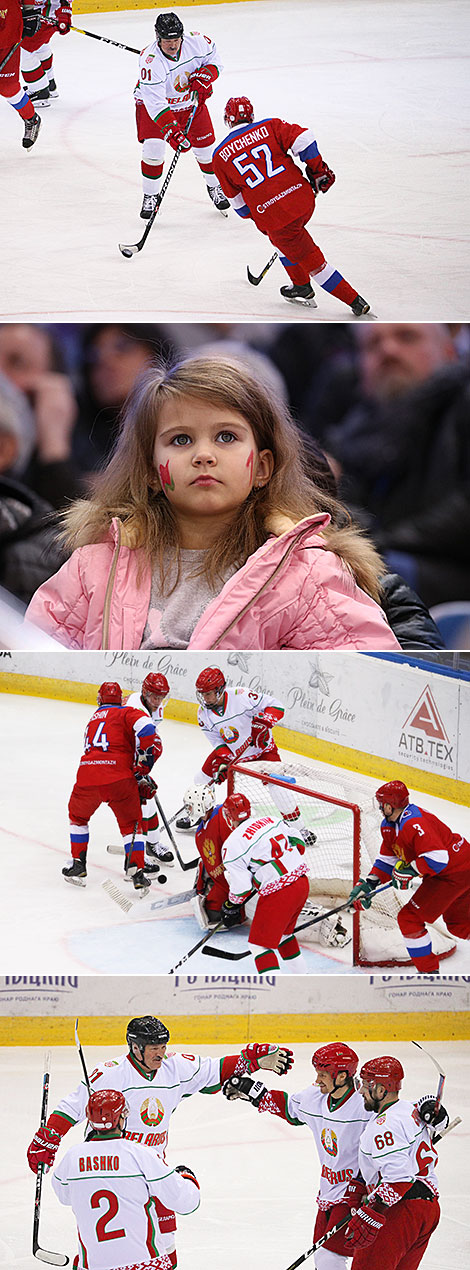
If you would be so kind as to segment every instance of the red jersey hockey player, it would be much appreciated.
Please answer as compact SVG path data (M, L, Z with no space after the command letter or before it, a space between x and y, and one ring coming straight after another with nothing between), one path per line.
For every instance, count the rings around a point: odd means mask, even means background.
M175 13L158 14L155 25L156 40L141 52L139 67L139 80L135 91L137 135L143 146L142 156L143 202L140 216L149 219L156 205L162 176L166 141L174 149L193 150L213 204L226 216L229 205L214 175L212 157L215 136L206 101L212 95L213 85L223 68L214 43L210 38L197 32L185 33L182 22ZM184 131L194 105L194 94L197 94L198 108L187 135Z
M24 121L25 127L22 145L27 151L33 146L37 138L41 124L40 116L36 113L30 98L21 86L19 73L20 65L20 45L22 38L34 35L39 28L41 18L39 10L33 5L21 5L18 0L3 0L0 12L0 95L4 97L18 113Z
M161 756L163 748L158 729L163 719L163 707L170 690L166 675L150 672L143 681L140 693L133 693L128 698L126 704L149 714L155 726L156 734L154 743L146 749L145 754L138 757L140 769L150 774L154 765ZM159 816L154 794L142 801L142 830L145 840L146 853L170 867L174 865L174 855L160 838L159 831Z
M55 34L65 35L70 32L72 16L71 0L43 0L37 9L43 19L37 33L22 40L21 69L24 81L36 108L50 107L51 99L59 96L53 72L53 58L49 43Z
M369 908L374 887L391 879L397 888L406 889L417 875L423 879L410 901L400 909L397 920L411 960L421 973L436 973L439 969L439 957L434 954L426 922L432 923L442 917L450 933L462 939L470 940L470 845L462 836L453 832L433 814L409 802L409 791L402 781L391 781L377 789L376 797L384 816L381 827L382 843L379 854L368 877L360 880L349 896L362 908Z
M356 317L368 314L370 306L334 267L330 265L305 228L314 211L316 194L328 192L336 177L323 160L312 130L271 117L254 122L253 106L246 97L229 98L225 108L224 121L231 130L227 137L217 145L213 155L214 172L236 212L243 218L250 218L279 251L281 260L292 282L291 286L281 287L281 294L285 299L315 306L312 278L324 289L348 305ZM306 164L306 176L301 172L295 158Z
M86 1109L86 1116L90 1127L85 1142L73 1145L61 1160L51 1178L52 1186L60 1202L71 1207L75 1216L80 1250L76 1263L98 1270L109 1270L111 1263L126 1270L169 1270L170 1264L160 1234L156 1205L160 1204L181 1214L193 1213L199 1206L199 1186L193 1171L183 1164L170 1168L154 1149L126 1140L125 1133L128 1109L124 1094L111 1088L91 1093ZM112 1238L112 1253L108 1242Z
M65 880L85 886L86 872L86 860L89 838L88 821L102 803L107 803L115 815L124 840L125 870L132 878L135 890L147 890L151 884L143 874L144 858L144 842L141 836L141 797L146 798L152 787L152 782L145 771L135 764L135 748L144 751L154 744L156 735L155 725L146 712L122 705L122 693L119 683L103 683L98 692L98 707L87 726L85 733L84 752L80 761L75 784L69 802L69 811L72 864L62 870Z
M401 1062L392 1056L382 1056L365 1063L361 1070L361 1093L366 1111L373 1113L361 1136L359 1151L359 1176L355 1183L356 1191L351 1197L351 1207L357 1209L346 1228L345 1241L353 1257L352 1270L369 1270L373 1266L385 1270L417 1270L440 1216L435 1168L437 1155L432 1138L448 1124L448 1114L442 1106L432 1115L433 1098L426 1096L415 1105L408 1101L399 1102L399 1092L404 1074ZM363 1200L359 1207L357 1186L363 1178Z

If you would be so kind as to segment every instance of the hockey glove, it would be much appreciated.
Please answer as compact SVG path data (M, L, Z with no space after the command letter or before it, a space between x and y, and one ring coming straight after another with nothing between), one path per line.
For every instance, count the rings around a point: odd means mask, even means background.
M349 903L358 910L370 908L372 897L376 888L379 884L380 879L369 877L365 879L360 879L358 883L352 889L349 896Z
M378 1211L373 1204L358 1209L353 1215L345 1231L345 1239L351 1249L366 1247L372 1244L381 1230L386 1220L386 1215Z
M335 1205L339 1203L343 1204L347 1204L350 1210L357 1210L361 1204L367 1192L367 1187L362 1177L357 1177L352 1179L348 1185L344 1194L340 1199L335 1199Z
M233 760L233 754L227 746L220 746L209 755L202 767L202 772L217 784L224 782L227 776L227 770L229 765Z
M228 899L223 903L221 913L224 926L228 929L243 923L243 905L231 903Z
M192 72L189 77L188 81L188 85L191 91L197 93L199 105L201 105L212 95L214 74L209 67L202 67Z
M41 1126L37 1131L30 1145L27 1150L27 1157L29 1166L34 1173L37 1173L40 1164L44 1164L44 1171L48 1171L54 1162L56 1153L61 1141L61 1137L55 1129L45 1126Z
M191 143L180 127L176 120L174 120L166 126L163 136L168 143L175 151L179 149L186 151L191 149Z
M324 193L332 186L336 179L335 175L324 162L322 165L315 173L307 164L306 169L306 175L316 195L321 192Z
M154 795L158 787L156 783L150 775L138 768L135 774L138 786L140 802L144 803Z
M230 1100L234 1100L238 1098L249 1101L256 1107L258 1107L264 1095L268 1092L266 1087L259 1081L253 1081L249 1077L233 1075L224 1084L222 1090L223 1094Z
M63 3L62 3L55 13L55 21L57 25L59 33L63 35L67 34L70 31L72 15L71 7Z
M261 749L265 749L269 746L271 739L271 730L272 725L261 712L253 717L251 727L251 741L253 745Z
M199 1185L195 1173L189 1166L181 1165L175 1166L175 1171L184 1177L194 1182L199 1190Z
M22 32L22 38L31 38L38 32L42 18L42 13L34 6L25 4L22 8L23 25Z
M417 876L417 874L412 864L408 864L402 860L398 860L393 870L392 877L392 885L397 889L406 890Z
M284 1075L292 1068L294 1061L293 1051L287 1048L276 1045L263 1043L250 1043L242 1052L242 1058L246 1061L247 1071L251 1073L261 1068L274 1071L278 1075Z
M430 1132L432 1140L436 1135L441 1135L447 1127L449 1123L449 1116L445 1107L441 1104L436 1113L435 1108L436 1097L432 1095L425 1095L420 1098L415 1105L421 1120L427 1125Z

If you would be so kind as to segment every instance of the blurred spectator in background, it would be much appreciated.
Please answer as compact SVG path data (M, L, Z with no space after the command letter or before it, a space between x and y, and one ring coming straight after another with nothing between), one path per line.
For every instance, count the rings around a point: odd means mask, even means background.
M321 438L339 482L339 495L362 525L368 529L391 571L400 573L430 607L446 600L470 600L470 368L459 362L450 331L444 324L373 324L357 329L360 397L339 422L326 427Z

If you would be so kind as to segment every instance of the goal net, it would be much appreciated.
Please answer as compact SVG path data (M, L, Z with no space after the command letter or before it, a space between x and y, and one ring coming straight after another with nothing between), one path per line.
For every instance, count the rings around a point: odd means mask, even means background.
M347 898L353 885L369 873L380 848L380 813L369 785L360 775L296 763L256 763L236 763L229 770L229 792L241 792L250 800L253 815L281 815L293 824L296 810L300 810L299 823L316 834L317 842L305 850L309 869L309 895L317 902L330 908ZM353 964L363 966L406 966L411 964L396 919L400 906L409 900L411 892L400 893L393 887L373 898L370 909L352 913ZM433 949L441 958L451 954L456 947L444 928L434 924L431 929ZM308 939L308 928L302 935Z

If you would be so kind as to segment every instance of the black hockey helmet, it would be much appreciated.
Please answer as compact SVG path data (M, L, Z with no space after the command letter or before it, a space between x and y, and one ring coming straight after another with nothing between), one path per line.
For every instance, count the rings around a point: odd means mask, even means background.
M184 28L182 22L174 12L159 14L154 25L158 40L165 39L182 38L184 34Z
M154 1016L145 1016L133 1019L129 1023L126 1032L126 1038L131 1054L133 1044L137 1044L142 1054L146 1045L163 1045L167 1044L170 1038L169 1030L159 1019Z

